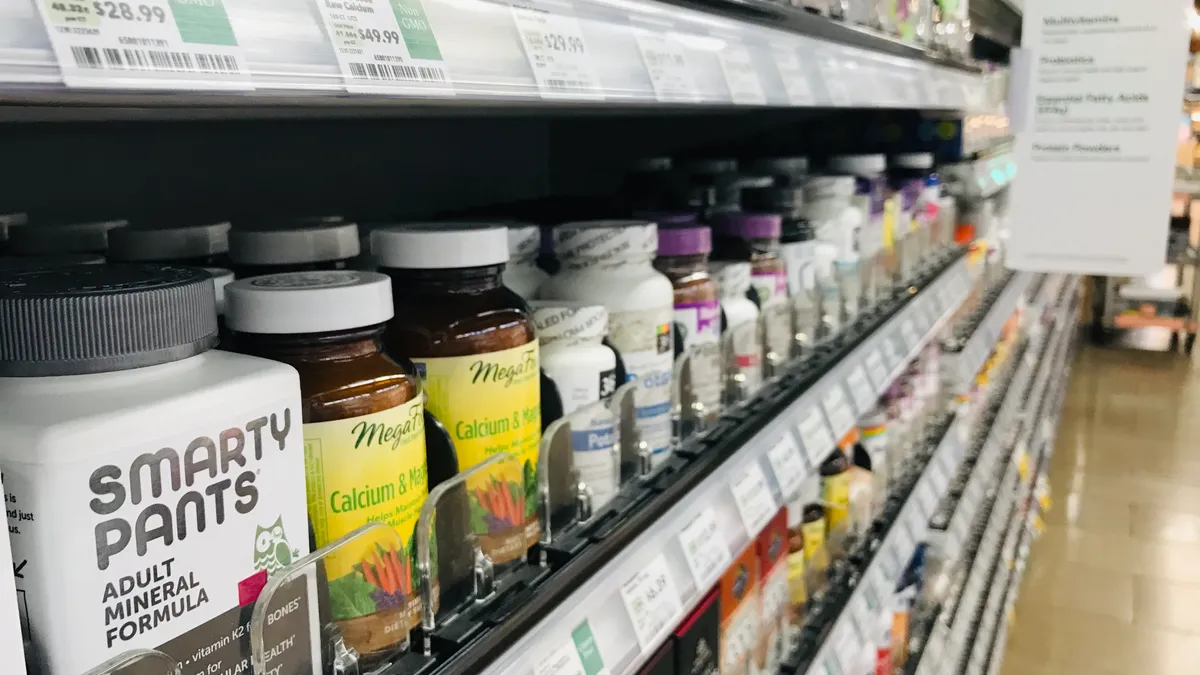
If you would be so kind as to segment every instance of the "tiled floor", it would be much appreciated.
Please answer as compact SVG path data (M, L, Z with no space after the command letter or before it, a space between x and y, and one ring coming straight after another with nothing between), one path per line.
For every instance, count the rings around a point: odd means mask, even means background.
M1027 573L1018 600L1003 669L1005 675L1200 675L1200 368L1179 355L1084 347L1077 356L1050 473L1053 503L1044 536L1034 544Z

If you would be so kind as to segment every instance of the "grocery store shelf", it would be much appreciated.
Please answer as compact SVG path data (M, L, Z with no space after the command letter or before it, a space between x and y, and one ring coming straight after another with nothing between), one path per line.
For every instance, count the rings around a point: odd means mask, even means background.
M917 628L916 633L925 636L920 649L911 656L904 673L920 675L984 675L996 660L997 651L1002 649L1005 628L1003 618L1011 607L1024 565L1020 552L1027 544L1029 511L1040 471L1045 467L1047 450L1052 444L1065 389L1065 379L1057 376L1069 371L1069 359L1077 321L1076 276L1043 284L1034 301L1050 300L1050 306L1034 305L1032 314L1040 323L1045 308L1050 317L1045 331L1032 330L1030 343L1001 410L1016 402L1021 422L1011 429L1012 416L1000 412L987 441L999 449L1000 463L979 462L975 471L996 487L988 492L994 499L990 507L972 515L974 536L967 542L959 569L967 569L959 592L926 615L926 624ZM1037 373L1030 378L1030 363L1037 363ZM965 499L956 509L971 508Z
M960 394L969 390L973 379L990 355L1003 327L1018 305L1034 275L1028 272L1011 273L1010 278L987 308L973 328L966 331L945 343L949 377L948 385L953 393Z
M822 373L802 385L757 398L750 406L763 412L765 421L723 454L717 447L705 448L697 458L709 461L708 472L696 483L669 478L657 500L664 508L655 516L623 528L630 538L587 578L575 574L568 593L560 602L547 606L529 631L496 638L503 651L482 672L499 675L526 675L540 671L542 662L571 640L571 631L587 621L609 674L634 673L705 594L736 552L745 548L779 508L798 493L801 484L834 448L836 441L874 401L968 295L970 284L965 258L960 257L932 281L918 286L920 290ZM479 658L461 661L478 672Z
M991 111L997 108L992 75L885 36L764 0L745 0L736 6L632 0L535 0L512 4L483 0L395 0L376 13L371 0L330 11L323 2L308 4L291 0L226 0L216 19L224 36L217 44L181 41L168 11L164 24L155 20L158 0L146 0L146 24L95 17L89 3L63 5L82 13L68 16L31 0L0 0L0 115L18 119L102 116L104 110L136 108L140 117L198 114L196 109L246 110L247 115L322 114L422 114L437 110L487 107L742 106L950 109Z
M979 152L978 157L969 161L939 167L939 174L946 185L947 192L959 198L974 201L990 198L1013 183L1017 175L1017 167L1011 142L994 143L987 151Z

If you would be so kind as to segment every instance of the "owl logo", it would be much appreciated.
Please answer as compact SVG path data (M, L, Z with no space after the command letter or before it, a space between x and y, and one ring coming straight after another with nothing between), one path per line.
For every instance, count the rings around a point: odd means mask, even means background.
M299 556L299 550L291 548L283 529L281 516L267 528L256 526L254 560L254 570L266 570L269 576L287 567Z

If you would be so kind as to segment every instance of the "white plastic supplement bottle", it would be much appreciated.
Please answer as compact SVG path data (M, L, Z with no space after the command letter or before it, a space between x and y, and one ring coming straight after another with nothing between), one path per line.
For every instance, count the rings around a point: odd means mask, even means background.
M555 254L562 264L562 270L543 284L538 294L541 298L590 302L604 305L609 310L609 338L624 362L628 380L639 382L635 403L637 410L637 428L652 452L655 467L669 456L671 429L670 411L673 361L672 325L674 308L674 290L671 281L651 265L658 248L657 226L653 223L633 220L569 222L554 229Z
M196 672L214 672L250 658L249 634L237 639L248 608L268 579L308 552L307 519L299 380L295 369L272 361L212 350L218 332L211 275L197 268L153 265L91 265L55 270L0 273L0 436L0 458L13 557L25 562L17 586L42 675L76 675L132 648L158 648ZM283 663L296 663L311 652L306 626L310 600L302 587L276 598L280 607L296 603L283 621L296 621L297 640L280 655Z
M502 274L503 284L527 300L535 298L537 289L550 276L535 263L540 247L541 235L540 228L535 225L509 225L507 233L508 240L509 260Z
M749 262L716 261L709 264L710 274L717 283L723 320L722 332L723 336L730 331L736 331L733 340L734 362L745 377L747 393L754 394L762 380L762 344L757 328L759 310L756 304L746 296L752 285L752 268ZM745 330L746 324L754 326L754 330Z
M536 300L530 302L540 350L541 367L556 386L562 403L564 416L571 417L571 440L575 464L581 480L592 489L594 508L600 508L612 499L619 487L619 458L616 448L616 417L604 406L589 408L592 413L582 417L581 409L611 397L617 386L616 357L612 349L602 343L608 332L608 312L603 305L557 300Z

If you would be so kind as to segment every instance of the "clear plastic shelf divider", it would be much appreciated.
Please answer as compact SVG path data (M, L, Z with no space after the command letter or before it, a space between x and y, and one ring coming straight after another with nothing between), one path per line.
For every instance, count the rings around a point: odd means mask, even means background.
M551 423L543 432L538 459L538 501L542 545L552 544L557 534L588 520L612 499L620 485L620 469L617 442L617 419L604 401L598 401L581 408ZM543 553L542 564L548 563Z
M724 374L724 402L727 407L735 406L747 400L756 392L762 381L762 335L760 322L747 321L740 324L730 327L722 334L721 355Z
M87 671L84 675L181 675L182 667L176 660L160 651L142 648L124 652Z
M653 474L653 461L652 452L648 444L642 440L641 435L637 428L636 395L638 386L636 381L631 381L620 386L614 393L608 404L609 409L615 416L618 423L617 434L617 445L619 452L621 485L635 479L646 479Z

